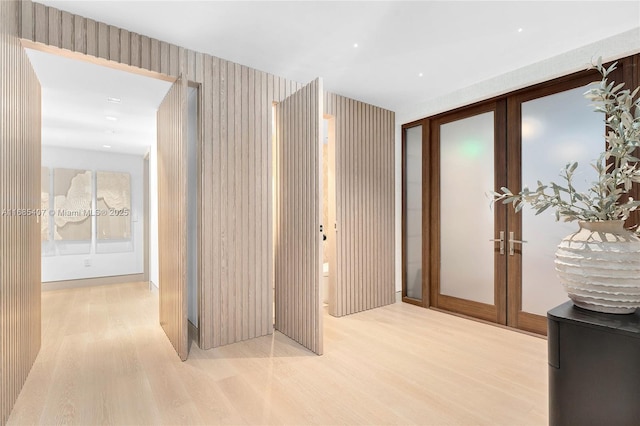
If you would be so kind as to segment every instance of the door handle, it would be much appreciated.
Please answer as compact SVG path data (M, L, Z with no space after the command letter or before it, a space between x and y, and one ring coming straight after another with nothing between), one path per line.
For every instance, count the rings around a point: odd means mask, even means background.
M510 232L509 235L509 253L512 257L515 253L515 245L516 243L521 244L527 243L527 241L523 240L516 240L514 236L514 232Z
M491 239L488 241L495 242L499 242L499 253L502 255L504 255L505 244L504 235L504 231L500 231L499 234L499 238L497 239Z

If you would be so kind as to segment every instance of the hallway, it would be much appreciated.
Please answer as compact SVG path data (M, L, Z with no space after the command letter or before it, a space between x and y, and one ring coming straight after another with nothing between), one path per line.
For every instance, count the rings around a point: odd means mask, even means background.
M203 352L193 342L188 361L181 363L158 323L158 294L149 292L146 282L42 292L43 341L41 350L7 424L286 424L434 424L541 425L547 422L547 381L546 340L402 303L398 303L338 319L325 314L325 356L318 357L279 333Z

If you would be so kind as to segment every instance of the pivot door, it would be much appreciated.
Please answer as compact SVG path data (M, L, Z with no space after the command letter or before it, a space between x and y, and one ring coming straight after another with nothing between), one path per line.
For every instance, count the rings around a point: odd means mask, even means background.
M158 226L160 324L181 359L186 360L188 355L187 292L187 198L187 119L188 115L187 92L187 81L180 77L172 86L162 102L157 112Z
M322 146L323 92L321 79L316 79L279 103L275 108L276 146L276 219L275 242L275 328L281 332L321 356L323 350L321 282L322 274L322 234L320 230L322 205L321 152Z

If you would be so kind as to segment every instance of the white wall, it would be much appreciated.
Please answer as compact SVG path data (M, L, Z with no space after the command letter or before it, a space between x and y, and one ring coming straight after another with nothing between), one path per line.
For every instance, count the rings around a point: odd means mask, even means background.
M94 172L101 171L129 172L131 178L131 233L132 237L130 242L103 242L97 243L94 239L87 243L74 243L61 241L43 242L42 271L42 281L47 282L144 273L144 243L143 178L143 157L139 156L106 152L42 146L42 166L52 169L57 168L84 169ZM73 252L78 254L60 254Z
M396 184L396 291L401 291L402 285L402 236L401 232L402 210L401 204L402 186L401 125L406 123L477 102L584 69L600 56L606 61L613 60L640 52L640 27L600 41L493 78L420 104L409 106L396 111L396 136L395 140Z

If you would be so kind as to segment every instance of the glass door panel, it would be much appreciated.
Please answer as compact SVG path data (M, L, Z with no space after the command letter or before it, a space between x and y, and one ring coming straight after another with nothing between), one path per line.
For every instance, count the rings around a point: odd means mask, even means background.
M585 191L596 176L590 164L602 150L604 126L601 114L595 114L582 94L588 89L584 86L527 101L521 104L521 173L522 185L534 189L537 185L537 180L547 183L553 181L563 185L559 175L560 170L569 162L578 161L579 167L575 176L574 184L578 191ZM568 299L557 278L554 267L554 258L557 245L563 237L577 231L577 223L556 222L552 209L536 216L534 210L526 207L521 211L522 221L522 239L528 242L522 246L522 311L544 316L548 310Z
M422 125L405 129L405 230L404 241L405 275L404 279L405 285L405 296L412 299L422 300L423 273L422 266L422 196L423 192L422 181Z
M599 79L596 71L591 71L528 88L499 98L424 119L425 143L423 151L423 184L428 195L423 204L426 214L423 239L425 273L429 291L425 300L430 306L546 335L546 311L568 300L557 278L554 263L556 248L561 239L579 229L576 223L556 222L553 209L536 216L528 205L517 214L511 205L496 204L490 209L489 190L507 187L516 192L525 186L535 190L538 180L547 183L551 181L565 185L558 174L567 163L577 161L579 165L573 184L580 191L585 191L596 177L590 163L597 159L604 146L605 124L601 113L595 113L584 96L590 83ZM615 81L624 81L622 71L616 71Z
M490 241L494 236L494 213L489 207L489 203L485 193L495 187L494 178L494 111L485 113L447 123L440 126L440 294L491 305L495 304L494 246Z

